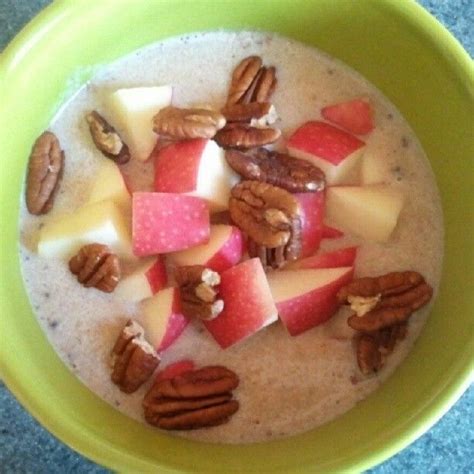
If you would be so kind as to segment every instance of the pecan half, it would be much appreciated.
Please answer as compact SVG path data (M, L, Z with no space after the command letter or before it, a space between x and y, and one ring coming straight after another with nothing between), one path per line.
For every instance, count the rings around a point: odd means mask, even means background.
M262 59L258 56L249 56L241 61L233 71L232 78L227 100L227 105L231 105L239 103L260 102L268 102L275 89L277 84L276 71L274 67L262 67Z
M52 132L46 131L38 137L34 144L30 155L28 169L26 184L26 204L29 212L36 215L45 214L50 211L54 203L54 199L59 187L59 183L62 177L64 161L64 153L61 149L60 144L57 138Z
M405 337L407 332L407 322L412 313L429 302L433 293L431 286L427 284L421 274L411 271L405 272L394 272L376 277L366 277L355 280L341 289L338 293L338 300L342 303L350 303L351 307L356 313L348 318L347 322L350 327L362 333L357 342L357 360L362 372L367 374L378 370L382 367L385 357L392 352L397 342Z
M218 130L222 129L226 123L224 116L220 113L212 110L196 108L186 109L169 106L160 110L153 120L153 130L157 133L163 136L174 139L213 138Z
M252 102L248 103L227 104L221 111L224 116L228 122L249 122L253 119L259 119L263 117L269 113L272 106L269 102Z
M239 406L237 401L232 399L231 391L238 386L239 380L236 374L225 367L217 366L209 366L198 370L186 372L171 379L158 380L150 389L143 400L144 415L147 422L162 429L175 430L194 429L218 425L227 422L230 416L236 412Z
M220 278L219 274L203 266L197 265L193 266L186 266L177 268L175 276L179 287L181 305L181 309L184 315L190 318L196 317L203 320L209 320L213 319L221 313L224 307L224 301L217 298L217 287L220 283Z
M276 71L275 67L262 67L257 76L255 80L255 86L251 96L251 101L262 102L268 101L271 97L275 89L277 84Z
M413 312L417 310L429 302L433 293L431 286L424 282L405 291L386 297L382 296L374 308L361 316L353 315L348 319L348 323L353 329L364 332L370 332L389 327L398 324L406 322Z
M119 386L120 390L126 393L131 393L135 391L145 382L150 378L160 362L160 358L152 346L143 338L144 330L136 321L129 320L119 335L112 351L113 362L112 381Z
M254 127L248 124L235 122L237 123L228 123L226 126L215 135L215 141L221 146L225 148L231 148L246 149L258 147L273 143L279 139L281 135L281 131L279 129Z
M77 276L78 281L86 287L94 287L104 292L113 292L121 277L121 270L119 260L117 256L111 252L107 246L97 243L86 245L81 248L77 255L71 258L69 262L69 268L72 273Z
M424 278L417 272L409 271L403 272L394 272L384 275L376 277L366 277L355 280L341 289L338 293L338 301L345 304L349 295L367 297L375 296L379 294L383 296L387 296L393 294L398 294L424 282Z
M356 339L356 353L358 365L362 373L366 375L378 372L383 366L385 359L394 349L397 342L405 338L407 333L407 323L402 323L371 333L363 333Z
M124 142L114 127L108 123L104 117L95 110L86 115L86 119L89 125L89 128L93 142L99 151L101 151L103 155L119 164L126 164L130 159L130 154L128 146Z
M258 56L250 56L243 59L236 67L233 72L228 94L227 105L239 103L245 96L251 88L262 66L262 59Z
M379 348L379 344L375 337L365 334L363 334L358 338L356 351L358 364L361 371L365 376L376 372L382 367L382 357Z
M302 192L312 192L319 191L325 188L325 175L321 170L307 161L295 158L283 153L268 150L264 148L258 148L252 152L246 153L235 150L227 150L225 156L228 163L237 173L241 175L244 179L262 181L278 186L293 193Z
M249 255L261 258L264 265L281 266L276 262L283 257L286 261L298 259L301 252L301 210L297 199L291 194L285 190L267 183L255 181L243 181L232 189L229 204L229 210L232 220L249 236Z

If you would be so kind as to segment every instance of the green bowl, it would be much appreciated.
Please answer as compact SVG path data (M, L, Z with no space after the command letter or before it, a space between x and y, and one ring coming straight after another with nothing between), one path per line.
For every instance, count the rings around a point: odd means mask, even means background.
M438 22L412 1L380 0L258 0L221 1L211 0L103 0L94 3L87 0L56 1L28 25L4 52L0 60L0 141L1 145L0 198L2 230L1 243L1 373L9 388L29 411L56 436L81 453L110 468L123 471L280 472L362 470L380 462L408 445L441 417L459 397L472 378L474 346L473 328L474 302L473 240L474 230L473 168L474 66L466 53ZM315 46L344 61L367 77L397 105L417 134L432 163L442 195L446 230L444 273L439 297L422 335L407 359L382 388L339 419L307 433L283 440L244 446L206 445L168 436L125 417L95 396L70 373L55 354L34 318L22 283L17 252L19 198L28 155L34 138L44 129L61 103L103 64L144 45L171 35L218 28L237 29L247 28L274 31Z

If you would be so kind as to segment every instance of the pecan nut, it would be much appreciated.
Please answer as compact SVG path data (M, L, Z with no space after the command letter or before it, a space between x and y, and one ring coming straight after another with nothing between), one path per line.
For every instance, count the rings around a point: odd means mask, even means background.
M249 56L241 61L236 67L233 72L227 100L227 105L231 105L239 103L260 102L267 102L271 97L277 85L276 71L274 67L262 67L262 59L258 56Z
M135 391L145 382L150 378L155 370L159 366L160 359L153 347L143 338L144 330L136 321L129 320L119 335L112 351L113 362L112 381L119 386L120 390L126 393L131 393Z
M86 117L93 142L99 151L101 151L103 155L119 164L126 164L130 159L130 152L128 147L124 142L114 127L108 123L104 117L95 110L86 115Z
M228 148L247 149L264 146L273 143L279 139L281 135L281 130L269 127L262 128L252 126L248 124L236 122L227 124L226 126L215 135L215 140L221 147Z
M364 332L370 332L389 327L398 324L406 322L413 312L419 309L430 301L433 293L431 286L426 283L421 275L420 275L412 281L422 281L408 289L404 286L398 286L403 289L398 294L394 293L393 287L389 291L390 296L385 297L379 292L380 297L374 307L367 312L361 315L353 315L348 319L348 323L353 329ZM346 291L348 289L341 289ZM342 290L339 294L341 296Z
M321 170L307 161L295 158L283 153L268 150L264 148L259 148L250 153L245 153L235 150L227 150L225 154L226 159L231 168L239 174L245 179L250 180L263 181L280 187L292 193L303 192L315 192L324 189L325 185L325 175Z
M169 106L160 110L153 120L153 130L160 135L174 139L213 138L218 130L222 129L226 123L224 116L220 113L212 110L198 108L186 109Z
M357 341L356 355L358 364L361 371L365 376L376 372L382 367L382 357L379 349L379 345L376 337L366 334L362 334Z
M377 277L366 277L355 280L341 289L338 293L338 299L340 303L345 303L350 295L354 296L369 297L375 296L379 294L383 296L388 296L394 294L399 294L407 290L424 282L424 278L417 272L409 271L403 272L393 272Z
M270 184L256 181L243 181L232 189L229 204L229 210L232 219L251 240L249 247L250 252L263 252L262 247L269 249L276 249L283 247L283 253L286 260L293 260L298 258L301 252L301 210L297 199L287 191L283 189ZM282 248L277 251L282 253Z
M407 332L407 323L412 313L428 303L432 297L433 291L430 285L426 283L422 275L413 271L395 272L376 277L366 277L355 280L341 289L338 293L338 300L342 303L350 303L351 307L356 313L348 318L347 322L350 327L362 333L357 342L357 359L361 371L366 374L378 371L383 365L385 357L392 352L397 342L405 337Z
M385 359L394 349L397 342L405 338L407 333L407 324L406 323L396 324L390 327L382 329L373 333L362 333L357 339L357 346L356 353L358 365L361 371L365 375L369 375L378 372L383 366Z
M253 119L260 119L269 114L272 106L269 102L252 102L248 103L227 104L221 111L228 122L249 122Z
M209 320L213 319L221 313L224 307L224 301L217 298L217 288L220 283L220 277L218 273L200 265L193 266L184 266L178 268L175 275L179 288L182 313L187 317L191 318L195 317L204 320Z
M64 153L61 149L60 144L57 138L52 132L46 131L37 138L30 154L26 184L26 204L29 212L36 215L45 214L50 211L54 203L54 199L59 187L59 183L62 177L64 161Z
M72 273L77 276L78 281L86 287L95 287L101 291L110 293L115 289L121 277L121 270L119 260L117 256L111 252L107 246L96 243L85 245L79 250L78 254L71 258L69 262L69 268Z
M219 366L209 366L196 370L186 372L171 379L157 380L147 393L143 401L144 415L147 422L162 429L173 430L187 430L219 425L227 422L231 416L238 410L238 402L232 398L232 390L238 386L239 380L236 374L227 368Z

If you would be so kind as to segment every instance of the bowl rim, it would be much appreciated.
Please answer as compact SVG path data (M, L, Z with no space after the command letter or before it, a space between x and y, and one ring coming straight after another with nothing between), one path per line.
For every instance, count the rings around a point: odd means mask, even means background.
M444 388L423 410L419 415L406 424L402 433L394 434L391 439L384 441L384 446L373 453L358 455L356 461L346 465L344 469L363 471L386 460L406 447L431 428L454 404L474 380L474 358L466 356L459 361ZM137 465L138 461L134 455L117 450L112 444L91 433L88 440L84 441L81 435L73 430L74 423L56 419L43 412L35 400L35 396L22 388L22 383L15 378L8 363L8 355L0 348L1 359L0 374L8 388L33 417L39 421L47 430L63 442L78 452L102 465L117 466L117 460L121 459L131 465ZM433 16L414 0L410 0L403 3L392 0L385 0L393 9L397 9L413 26L429 36L430 40L454 58L452 66L460 77L464 77L467 89L474 92L474 62L455 37ZM49 30L50 25L60 21L68 8L74 8L73 1L63 0L56 0L41 11L17 34L0 55L0 71L14 68L17 58L22 58L40 37ZM173 470L168 467L169 472L183 472Z

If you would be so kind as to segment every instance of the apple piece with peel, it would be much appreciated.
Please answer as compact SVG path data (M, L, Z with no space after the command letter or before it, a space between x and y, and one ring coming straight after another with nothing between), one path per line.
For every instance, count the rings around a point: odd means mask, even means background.
M268 275L268 280L280 318L291 336L295 336L325 322L333 316L339 307L337 299L337 293L340 288L350 282L353 276L353 267L342 267L340 268L292 270L273 272Z
M40 256L48 258L70 258L79 251L82 246L93 243L98 243L106 245L121 258L129 259L133 258L131 239L130 224L122 209L112 200L106 200L83 206L73 212L49 222L41 229L38 244L38 252Z
M222 273L219 295L224 300L224 310L214 319L203 323L220 346L225 349L249 337L261 329L273 323L279 318L262 265L258 258L253 258L229 269Z
M389 239L397 223L404 201L404 196L400 191L389 185L371 185L369 186L341 186L328 188L326 196L326 215L329 221L339 227L367 239L383 242Z
M333 239L340 238L344 236L343 232L333 227L323 224L322 235L322 239Z
M311 121L304 124L295 131L289 139L287 145L290 155L309 161L322 170L325 174L327 184L331 185L340 184L359 184L360 165L365 143L352 135L327 123L316 121Z
M374 129L373 116L373 109L368 101L361 99L355 99L350 101L339 103L324 107L321 111L322 116L327 120L337 125L351 133L358 134L367 134Z
M132 199L132 227L133 251L136 256L146 256L167 253L194 247L208 242L210 233L209 213L207 203L202 199L181 194L142 192L135 192Z
M126 301L137 302L152 296L165 287L167 283L167 274L165 264L161 256L149 260L132 273L124 278L121 279L114 291L114 295Z
M173 379L173 378L183 374L183 373L194 370L195 366L194 362L188 359L185 359L172 363L164 368L164 369L158 372L155 381L156 382L163 380Z
M304 269L333 268L353 266L357 255L357 247L349 247L347 248L339 249L334 251L322 253L303 259L289 263L285 268L285 270Z
M225 151L212 140L200 139L195 139L173 143L159 150L155 160L155 191L161 192L184 193L202 198L208 201L211 212L219 212L227 209L231 189L240 179L227 163L225 157Z
M319 247L322 237L324 207L325 195L324 191L312 193L297 193L295 196L299 202L302 212L302 248L301 257L305 257L314 254Z
M178 288L168 288L158 292L154 296L143 301L141 305L141 310L140 320L145 331L145 337L158 352L162 352L166 349L179 337L190 321L181 313L179 293Z
M127 187L124 176L122 174L119 167L112 160L106 159L101 159L99 167L94 175L95 177L91 192L89 196L88 203L98 202L109 199L115 202L126 211L130 212L131 206L131 195Z
M169 260L177 266L202 265L219 273L224 271L240 262L244 251L244 239L240 230L235 226L220 224L211 225L209 242L186 250L169 254Z
M172 88L169 84L164 86L125 88L118 89L109 96L109 104L111 111L111 116L114 122L121 130L125 141L130 148L132 157L143 161L147 159L152 151L157 140L157 136L153 131L152 119L161 109L171 104L172 94Z

